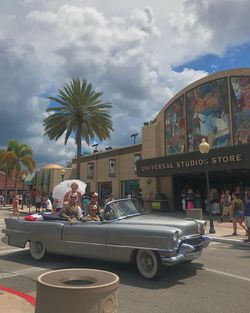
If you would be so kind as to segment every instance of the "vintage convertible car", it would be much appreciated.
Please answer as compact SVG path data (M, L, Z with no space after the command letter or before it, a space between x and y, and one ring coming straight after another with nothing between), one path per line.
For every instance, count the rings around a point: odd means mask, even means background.
M135 262L139 272L145 279L152 279L158 277L164 265L173 265L180 262L189 262L200 256L203 248L209 245L210 238L204 235L206 223L205 221L197 221L193 219L180 219L172 218L162 215L153 214L145 212L138 201L130 199L113 200L106 204L103 215L102 220L97 222L78 222L71 225L69 222L57 220L57 217L52 215L43 220L33 222L23 219L9 218L5 219L6 229L3 230L5 237L3 241L12 246L24 248L27 242L29 242L30 255L35 259L40 261L47 253L51 253L97 259L107 260L130 263Z

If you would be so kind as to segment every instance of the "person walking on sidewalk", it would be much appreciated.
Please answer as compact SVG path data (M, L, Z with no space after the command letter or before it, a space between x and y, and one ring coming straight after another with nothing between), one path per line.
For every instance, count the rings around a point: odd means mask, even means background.
M228 216L230 217L230 220L232 220L232 216L231 207L232 203L231 200L231 196L228 189L225 194L224 191L221 196L221 201L220 199L222 211L221 220L222 223L223 221L223 217Z
M13 211L13 215L16 215L18 218L19 214L19 196L17 195L13 198L12 205Z
M244 207L243 202L240 197L240 193L236 193L235 196L235 200L234 198L232 202L233 220L233 231L232 235L235 236L237 236L237 222L246 232L247 234L247 229L245 225L244 224L244 216L243 211Z
M245 205L244 214L245 220L245 224L247 228L247 234L248 238L245 240L243 241L250 242L250 189L249 187L246 191L245 200L244 199Z

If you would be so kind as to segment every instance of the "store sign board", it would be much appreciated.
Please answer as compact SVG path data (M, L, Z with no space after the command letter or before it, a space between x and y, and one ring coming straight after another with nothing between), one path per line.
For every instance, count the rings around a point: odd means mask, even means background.
M201 154L200 152L185 153L185 154L152 159L140 160L136 163L138 176L170 176L176 174L189 173L200 172L204 170L204 165L207 165L209 170L218 171L239 168L250 168L250 145L246 145L238 146L216 149L211 150L206 156Z

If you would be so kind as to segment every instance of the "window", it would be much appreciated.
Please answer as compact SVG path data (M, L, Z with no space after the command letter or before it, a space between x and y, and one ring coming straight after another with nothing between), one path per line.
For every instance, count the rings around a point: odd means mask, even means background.
M91 179L92 178L94 177L94 164L95 163L89 162L87 166L87 178Z
M228 146L231 142L231 134L228 95L228 82L227 78L222 78L202 84L190 91L186 93L187 121L188 143L188 152L197 151L202 139L205 138L210 145L211 148L223 147Z
M166 155L170 155L182 153L185 151L185 141L186 143L185 135L186 131L185 129L186 125L184 105L184 95L172 103L167 109L165 113L165 127L166 149Z
M134 157L134 169L135 175L137 173L136 162L140 160L141 160L141 154L135 154Z
M115 177L116 173L116 160L114 159L110 159L109 162L109 176L111 177Z
M234 139L234 144L244 144L250 142L250 76L242 76L240 77L231 77L230 81L231 89L231 96L233 116L233 127L234 131L233 135Z

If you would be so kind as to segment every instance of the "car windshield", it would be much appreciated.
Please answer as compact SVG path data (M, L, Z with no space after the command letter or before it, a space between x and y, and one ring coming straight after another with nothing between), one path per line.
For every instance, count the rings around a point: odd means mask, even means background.
M145 212L140 203L139 203L137 199L120 199L122 200L117 200L107 203L107 204L104 211L104 220L109 220L120 219L137 215L144 214Z

